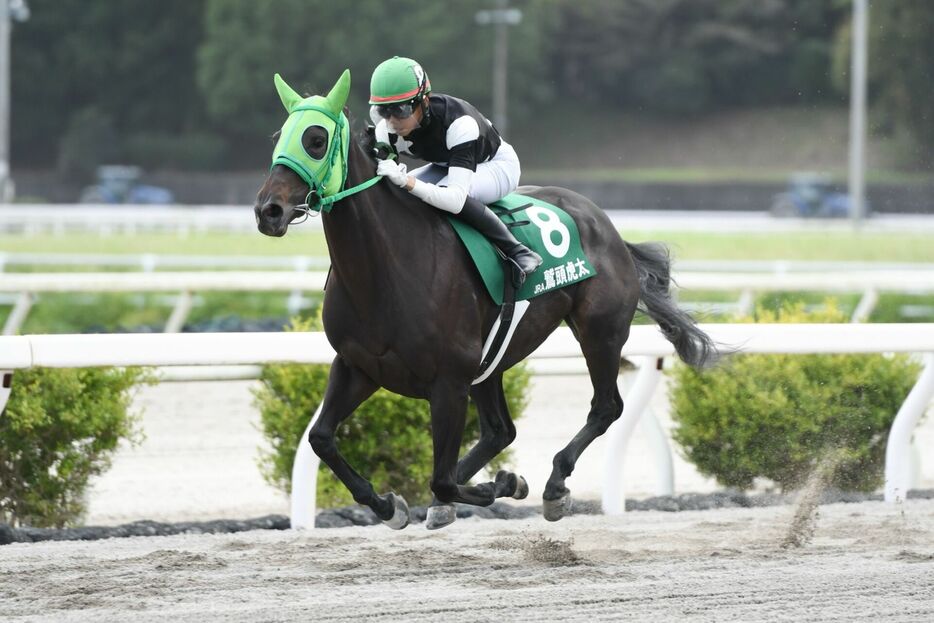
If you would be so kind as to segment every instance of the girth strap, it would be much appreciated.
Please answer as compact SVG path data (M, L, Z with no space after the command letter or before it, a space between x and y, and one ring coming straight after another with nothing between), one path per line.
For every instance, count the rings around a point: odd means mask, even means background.
M477 378L471 384L476 385L486 380L499 363L510 341L518 323L530 305L529 301L516 301L516 292L525 276L517 264L508 258L504 258L503 265L504 270L513 273L504 280L503 304L500 308L500 314L493 326L484 346L482 358L477 374Z

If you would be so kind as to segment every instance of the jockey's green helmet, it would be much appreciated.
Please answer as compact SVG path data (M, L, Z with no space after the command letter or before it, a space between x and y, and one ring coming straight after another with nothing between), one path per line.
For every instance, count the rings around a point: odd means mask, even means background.
M379 106L409 102L417 104L431 89L430 81L419 63L412 59L396 56L379 64L375 69L371 77L369 104Z

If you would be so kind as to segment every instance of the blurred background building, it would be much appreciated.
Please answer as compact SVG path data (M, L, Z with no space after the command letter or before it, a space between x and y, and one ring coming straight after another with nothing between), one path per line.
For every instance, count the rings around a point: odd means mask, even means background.
M27 20L12 22L8 32L10 79L10 164L19 202L76 202L82 197L106 197L114 165L138 167L136 181L154 192L134 195L198 204L251 203L267 168L275 132L284 118L271 80L275 71L309 94L322 91L348 66L354 78L350 109L358 130L367 122L368 75L379 61L394 54L416 57L429 72L434 89L468 99L500 125L523 159L523 183L561 185L577 189L606 209L833 210L834 193L846 193L853 5L850 0L483 0L473 2L276 0L123 0L116 2L77 0L28 0ZM869 3L867 195L873 211L930 212L934 209L934 37L934 4L928 0L892 0ZM1 0L9 7L26 5L22 0Z

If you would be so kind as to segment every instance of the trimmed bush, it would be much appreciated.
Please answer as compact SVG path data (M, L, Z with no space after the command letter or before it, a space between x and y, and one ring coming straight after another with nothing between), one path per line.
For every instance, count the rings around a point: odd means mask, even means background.
M735 355L727 358L717 368L699 372L682 365L674 368L671 394L672 416L676 424L673 437L681 446L685 456L703 474L714 477L722 485L748 490L759 477L770 479L784 490L797 489L826 453L842 451L845 457L830 484L846 490L872 491L882 485L884 456L888 432L898 410L917 378L921 368L906 356L862 355ZM831 300L824 311L806 314L800 305L773 312L758 310L753 320L760 322L847 322Z
M342 454L354 468L372 482L378 492L394 491L404 496L410 504L426 504L431 498L429 485L432 468L432 445L428 401L408 398L380 389L362 405L337 430L337 443ZM264 365L261 377L261 386L255 393L257 406L260 410L263 433L271 446L270 450L261 452L260 466L267 482L286 493L291 490L291 471L298 443L308 443L302 437L304 430L324 396L330 365ZM527 405L530 376L523 366L518 366L505 374L504 383L508 407L513 420L518 420ZM352 495L322 462L318 473L317 506L324 508L353 504ZM463 450L473 445L479 437L479 425L475 408L472 403L468 411ZM294 320L286 330L299 331L321 330L319 320ZM510 454L506 451L490 464L493 472L507 463Z
M84 496L90 477L102 473L109 467L111 456L122 438L134 443L142 439L137 427L138 418L128 412L134 385L149 378L139 369L93 368L69 369L37 368L15 372L8 404L0 417L0 523L60 528L77 523L85 511Z

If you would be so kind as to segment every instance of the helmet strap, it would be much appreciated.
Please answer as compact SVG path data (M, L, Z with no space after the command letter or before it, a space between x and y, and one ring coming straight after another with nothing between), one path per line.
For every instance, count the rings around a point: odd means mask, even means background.
M419 97L418 106L422 111L422 118L419 123L420 128L426 126L430 121L430 105L428 102L428 98L427 94L421 94Z

